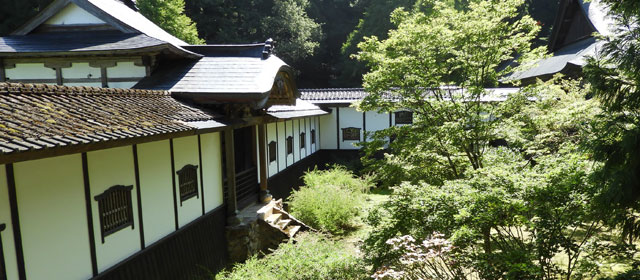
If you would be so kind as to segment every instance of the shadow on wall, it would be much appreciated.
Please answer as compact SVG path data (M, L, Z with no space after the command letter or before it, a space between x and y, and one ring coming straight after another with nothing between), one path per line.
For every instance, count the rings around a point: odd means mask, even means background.
M268 184L271 195L276 199L280 199L287 200L292 191L300 188L303 184L302 177L307 170L312 170L316 167L321 170L329 169L332 165L337 164L345 166L356 174L363 168L360 159L361 155L359 150L321 150L315 153L291 166L279 173L269 178Z

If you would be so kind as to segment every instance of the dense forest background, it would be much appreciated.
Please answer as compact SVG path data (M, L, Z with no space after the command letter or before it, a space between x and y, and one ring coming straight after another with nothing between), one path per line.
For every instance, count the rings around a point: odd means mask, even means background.
M393 26L390 20L390 12L401 7L407 10L419 10L428 13L433 1L427 0L185 0L185 14L195 22L200 37L210 44L263 42L268 38L273 38L276 42L276 50L281 58L298 70L298 84L300 88L319 87L360 87L362 82L362 74L366 72L366 65L350 57L358 51L357 45L364 37L375 36L384 39ZM53 0L0 0L0 35L7 35L41 10ZM542 30L538 38L537 45L544 45L551 32L559 0L527 0L526 7L522 14L528 13L542 25ZM459 9L466 9L468 0L448 0L449 4ZM158 0L140 0L137 2L153 2Z

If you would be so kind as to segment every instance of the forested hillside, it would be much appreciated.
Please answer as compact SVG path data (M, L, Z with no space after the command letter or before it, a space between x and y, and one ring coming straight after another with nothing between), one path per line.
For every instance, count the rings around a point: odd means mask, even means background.
M366 71L366 66L350 57L358 51L357 45L364 37L375 36L384 40L389 29L393 27L389 17L391 12L397 8L409 10L417 9L429 13L433 0L184 0L184 13L195 22L200 37L210 44L262 42L271 37L276 41L276 50L279 56L298 70L298 87L361 87L362 76ZM0 9L0 35L6 35L30 18L48 4L52 0L0 0L3 9ZM529 13L543 26L537 44L542 45L546 43L545 38L549 36L559 0L527 0L526 8L520 14ZM466 9L469 0L447 0L448 4L458 9ZM138 0L148 7L153 7L155 2L182 2L182 0L161 1L155 0ZM176 9L171 9L168 14L175 13ZM157 20L158 16L146 15ZM143 9L143 13L149 13L149 9ZM172 26L165 29L176 29ZM158 22L162 27L164 22Z

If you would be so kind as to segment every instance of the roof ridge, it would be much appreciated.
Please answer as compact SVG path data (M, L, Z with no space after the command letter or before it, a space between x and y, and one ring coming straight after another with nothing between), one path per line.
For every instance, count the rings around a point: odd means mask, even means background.
M0 94L15 93L49 94L74 95L152 95L158 95L163 96L170 95L170 93L166 91L158 90L134 89L108 88L85 86L69 86L45 84L19 83L7 82L0 82Z

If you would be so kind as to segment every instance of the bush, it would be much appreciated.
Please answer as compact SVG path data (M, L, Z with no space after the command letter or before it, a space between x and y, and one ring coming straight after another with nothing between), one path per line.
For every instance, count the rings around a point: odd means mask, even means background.
M314 170L307 173L303 177L305 184L301 189L292 193L289 204L292 215L299 219L310 226L321 230L333 233L342 233L344 229L353 224L354 218L360 213L359 208L364 202L364 192L368 191L370 183L366 180L356 178L352 173L341 167L337 167L333 169L324 171Z
M271 280L306 279L367 279L367 272L362 261L357 257L353 255L341 244L327 239L318 234L300 234L297 243L290 242L281 244L278 249L271 254L259 259L254 256L242 264L236 264L232 271L223 271L216 275L215 280L234 280L257 279Z

